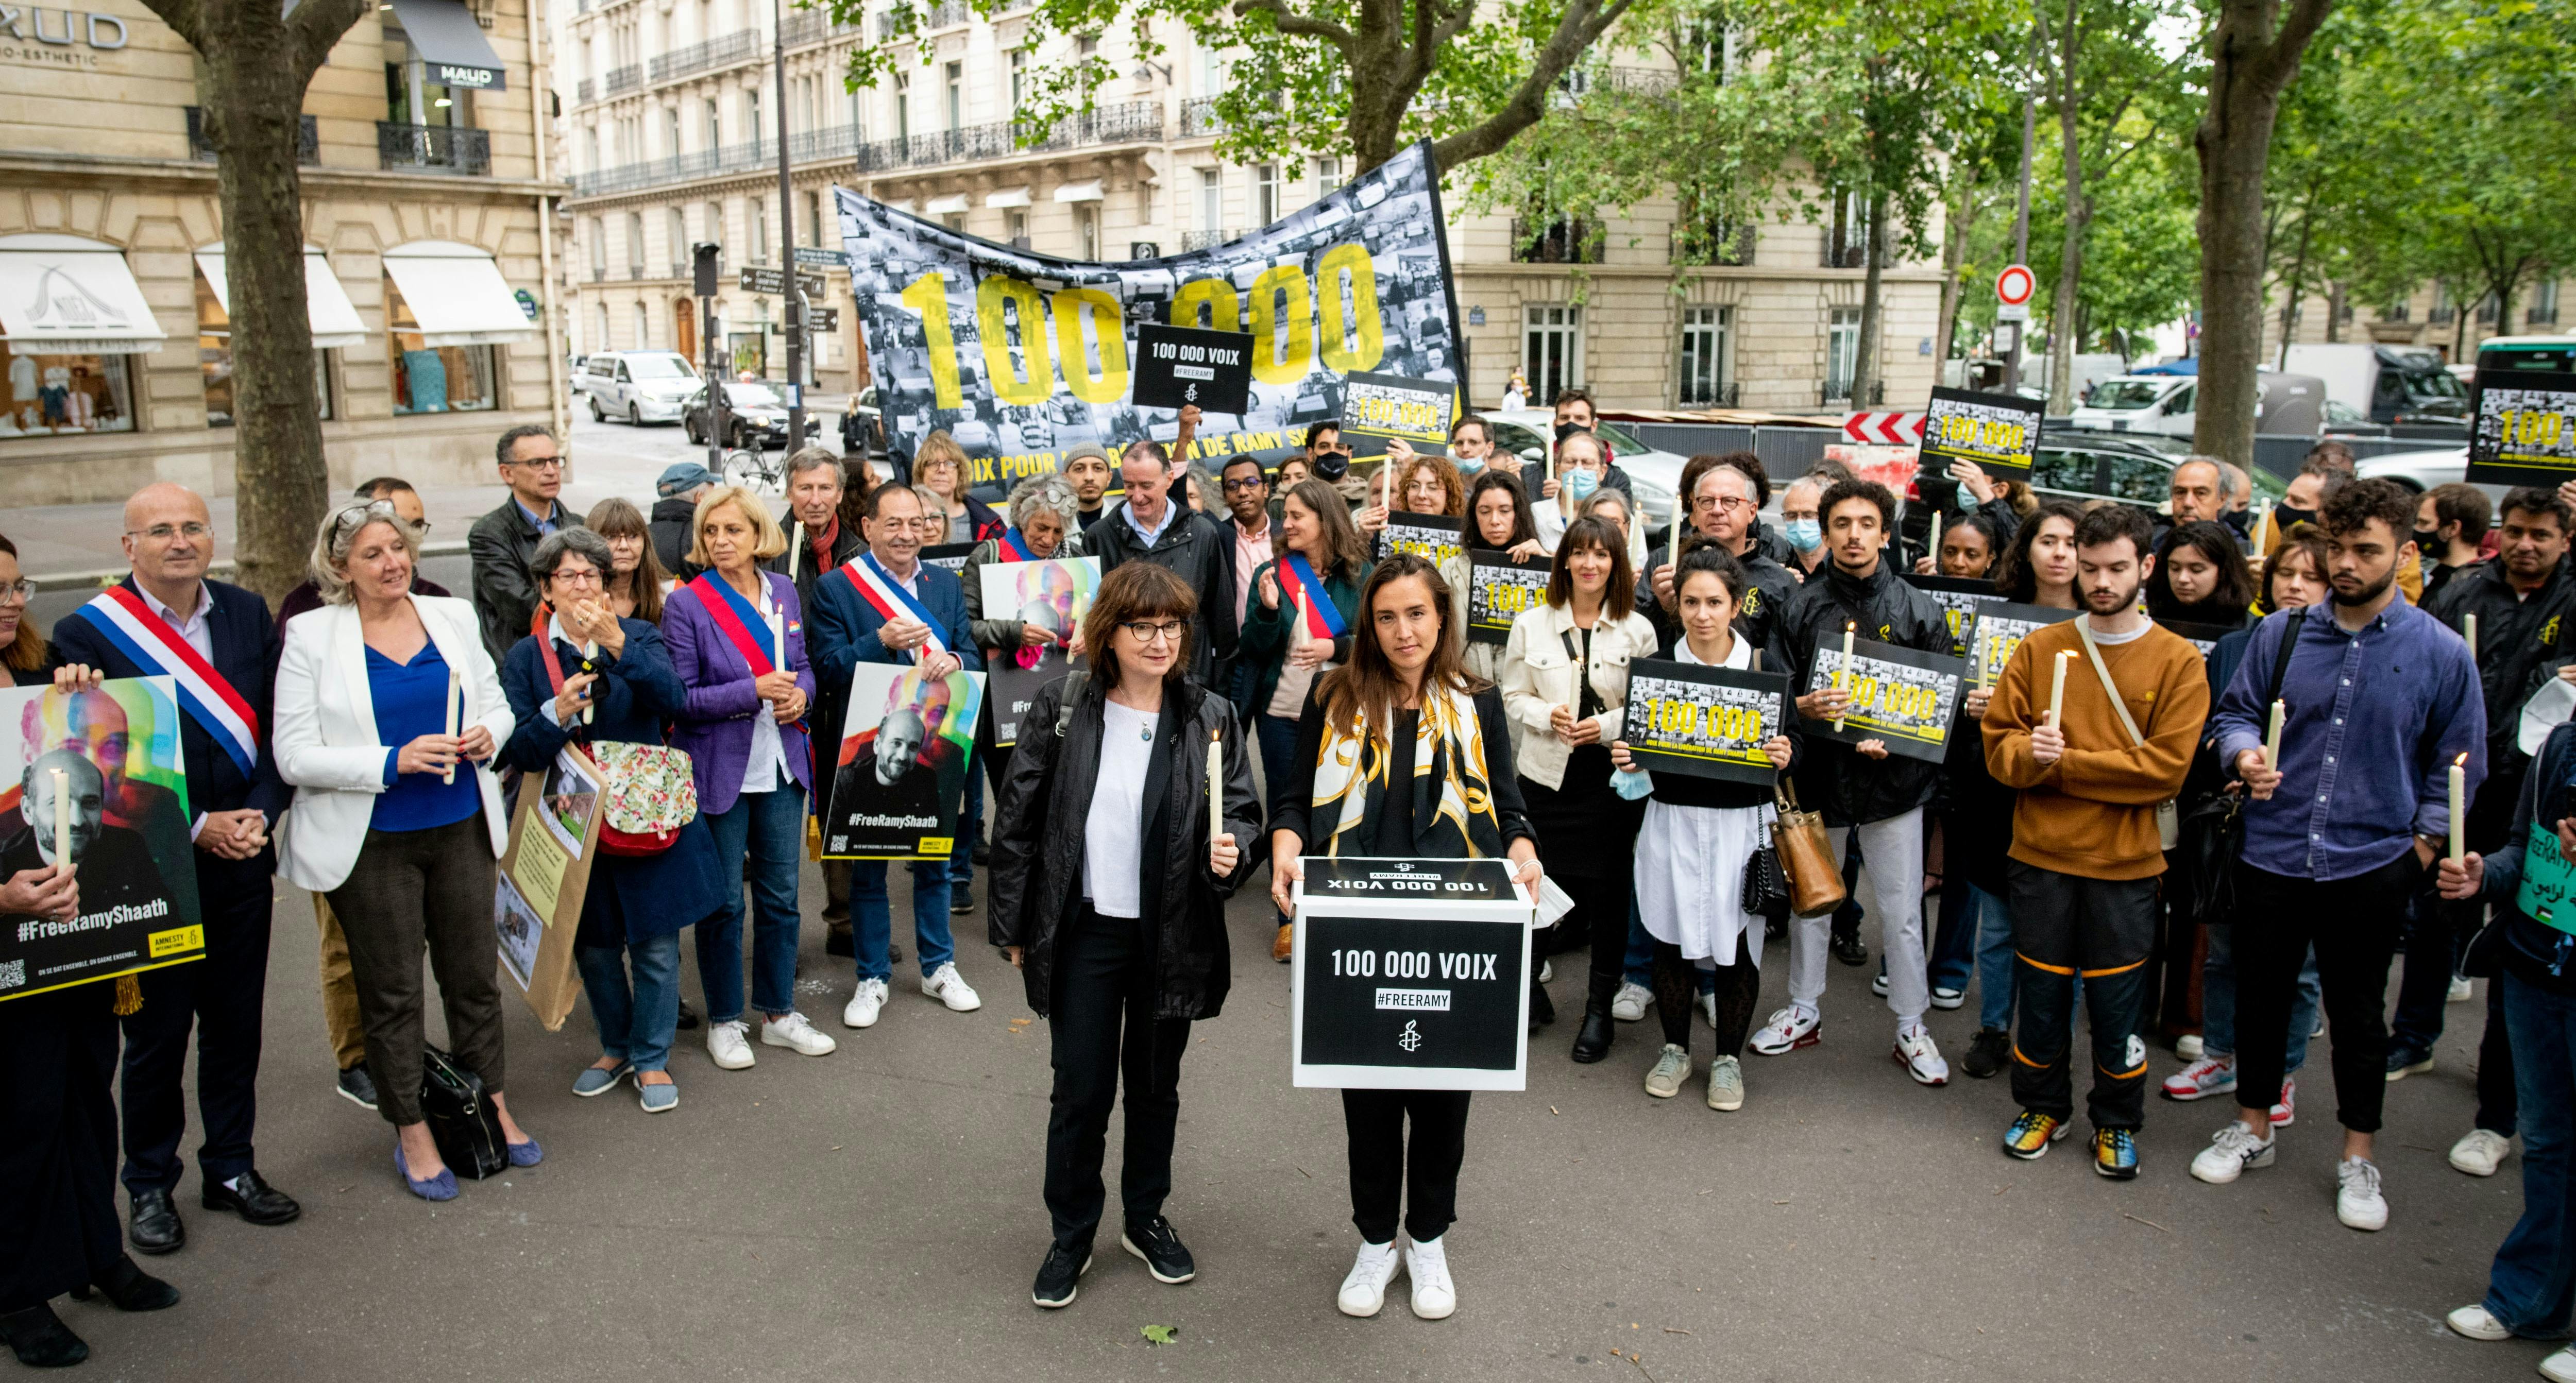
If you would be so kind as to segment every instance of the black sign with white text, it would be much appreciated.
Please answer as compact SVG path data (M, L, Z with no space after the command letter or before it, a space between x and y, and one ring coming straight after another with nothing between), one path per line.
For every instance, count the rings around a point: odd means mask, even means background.
M1512 623L1522 611L1544 604L1553 561L1542 554L1526 562L1514 562L1506 553L1492 549L1470 548L1467 636L1472 641L1499 644L1507 643Z
M1462 551L1462 520L1442 516L1395 511L1389 514L1386 526L1377 534L1372 560L1383 561L1397 553L1408 553L1421 557L1437 566Z
M1865 640L1855 640L1847 680L1842 684L1852 701L1842 722L1805 718L1802 729L1809 734L1853 745L1872 738L1883 742L1890 753L1942 763L1965 666L1961 659ZM1807 692L1829 689L1844 669L1841 641L1828 638L1819 643Z
M1523 929L1512 923L1382 917L1309 917L1304 962L1303 1054L1306 1063L1319 1065L1507 1071L1517 1066L1523 1034Z
M1992 581L1934 576L1909 573L1903 578L1918 590L1922 590L1944 609L1946 622L1952 636L1954 656L1967 657L1978 612L1985 606L2003 602L2005 598L1996 591Z
M1252 334L1145 323L1136 326L1137 355L1130 399L1136 407L1177 409L1194 405L1207 414L1241 415L1248 408L1252 377Z
M1776 770L1760 746L1781 732L1790 678L1784 673L1743 671L1656 659L1641 659L1632 664L1622 737L1639 767L1763 785L1776 781Z
M2576 379L2561 373L2480 370L2473 389L2471 434L2466 479L2473 484L2551 487L2576 476Z
M1919 454L1925 471L1945 472L1951 461L1969 460L1995 479L2027 480L2037 448L2044 403L2012 396L1938 387L1932 391Z
M1968 661L1970 679L1975 685L1991 688L2023 639L2036 630L2077 616L2076 610L1998 602L1980 607L1971 640L1971 649Z
M1354 371L1345 378L1340 428L1345 441L1351 445L1354 459L1363 460L1386 455L1388 439L1403 438L1417 453L1443 451L1456 410L1457 388L1456 383Z

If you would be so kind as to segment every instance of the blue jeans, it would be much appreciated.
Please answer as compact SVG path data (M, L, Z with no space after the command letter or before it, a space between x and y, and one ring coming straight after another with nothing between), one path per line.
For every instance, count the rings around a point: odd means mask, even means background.
M794 1010L793 989L799 930L798 890L804 826L804 792L792 783L768 792L741 794L730 811L705 818L716 842L720 869L729 883L748 854L754 916L752 1004L764 1014L781 1015ZM744 1016L743 932L744 902L739 886L728 889L726 906L716 917L696 924L698 965L711 1023L737 1021Z
M1293 718L1272 716L1264 712L1255 717L1256 738L1264 780L1266 803L1275 813L1279 797L1294 774L1290 767L1296 748L1298 721Z
M2576 1196L2571 1196L2571 1177L2576 1175L2570 1147L2576 1145L2576 998L2561 997L2525 982L2509 971L2489 982L2503 988L2502 1008L2514 1056L2521 1137L2524 1211L2496 1253L2483 1306L2520 1337L2555 1340L2570 1333L2571 1305L2576 1305Z
M638 1071L664 1071L676 1028L680 956L679 933L674 933L603 947L576 946L575 958L598 1031L603 1055L631 1062Z
M853 864L851 877L855 962L858 979L890 980L891 915L886 861L858 861ZM952 861L916 860L910 863L917 958L925 979L954 956L950 925Z
M984 838L983 811L986 787L981 776L970 772L965 790L956 843L949 863L949 879L953 890L962 893L971 889L974 870L972 850L975 843Z
M2206 1056L2233 1056L2236 1051L2236 974L2233 960L2232 925L2215 923L2209 924L2203 976L2203 1039ZM2285 1074L2301 1069L2321 1001L2321 988L2313 946L2304 960L2292 1002L2284 1065Z

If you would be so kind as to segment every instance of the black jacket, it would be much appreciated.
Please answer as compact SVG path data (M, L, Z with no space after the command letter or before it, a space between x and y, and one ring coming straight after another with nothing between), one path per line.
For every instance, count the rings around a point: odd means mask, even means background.
M2487 717L2489 773L2526 762L2518 746L2520 711L2552 663L2565 657L2570 647L2568 616L2576 610L2576 578L2564 560L2552 570L2546 582L2528 597L2518 596L2508 581L2501 557L2462 568L2425 602L2426 611L2457 632L2463 629L2463 616L2474 614L2478 619L2477 658Z
M1084 532L1084 551L1100 558L1103 577L1128 560L1144 559L1174 572L1197 594L1198 604L1191 633L1191 677L1202 685L1213 685L1216 661L1234 656L1238 632L1233 612L1234 581L1233 540L1217 522L1191 510L1175 496L1166 498L1180 510L1149 549L1127 518L1124 501L1105 507L1101 519Z
M685 560L692 545L691 527L695 509L694 501L684 498L664 498L656 501L649 512L648 525L650 540L664 570L683 582L693 579L702 570ZM800 597L806 593L800 589Z
M1866 579L1849 577L1828 560L1791 598L1777 636L1783 660L1793 670L1792 697L1808 691L1819 645L1829 643L1838 648L1847 621L1858 623L1858 637L1930 653L1949 654L1953 641L1941 606L1899 576L1885 557ZM1931 801L1939 782L1938 764L1894 754L1883 760L1865 759L1853 747L1819 736L1810 736L1795 778L1801 806L1823 812L1829 825L1842 826L1884 820ZM1973 722L1953 727L1953 733L1976 733Z
M473 594L483 641L497 666L520 639L527 636L538 597L529 565L543 536L512 496L473 523L468 538ZM557 501L555 511L558 526L580 522Z
M1750 582L1734 621L1735 632L1766 652L1766 662L1779 657L1774 635L1788 603L1802 583L1800 576L1771 557L1757 539L1737 560ZM1655 628L1660 654L1669 658L1682 630L1677 614L1666 610L1654 592L1654 576L1669 560L1669 545L1651 552L1637 585L1634 606Z
M1218 1016L1231 981L1224 901L1268 853L1245 740L1229 703L1185 679L1169 688L1146 775L1142 915L1155 934L1155 1018L1196 1020ZM1023 947L1022 970L1028 1004L1042 1018L1054 1008L1053 963L1059 934L1081 903L1087 821L1102 750L1105 687L1086 676L1058 739L1059 707L1072 678L1060 679L1043 688L1026 713L997 802L990 860L989 937L993 945ZM1243 852L1234 874L1218 877L1207 868L1206 746L1213 732L1223 743L1225 825Z

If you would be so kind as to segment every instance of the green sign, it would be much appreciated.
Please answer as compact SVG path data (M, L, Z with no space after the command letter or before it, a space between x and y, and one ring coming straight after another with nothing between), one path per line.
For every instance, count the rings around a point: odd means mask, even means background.
M2528 917L2564 932L2576 933L2576 915L2568 906L2571 890L2576 890L2576 873L2562 852L2556 830L2551 826L2536 821L2531 826L2524 858L2522 881L2516 896L2516 906Z

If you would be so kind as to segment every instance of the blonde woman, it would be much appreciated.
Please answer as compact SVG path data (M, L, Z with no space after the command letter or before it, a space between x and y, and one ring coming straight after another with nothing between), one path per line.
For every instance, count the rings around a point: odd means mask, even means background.
M943 541L956 542L981 541L999 536L1008 527L999 514L967 492L972 465L964 449L944 430L935 430L926 436L915 455L912 470L913 486L934 493L939 499L938 513L946 515L948 535Z

